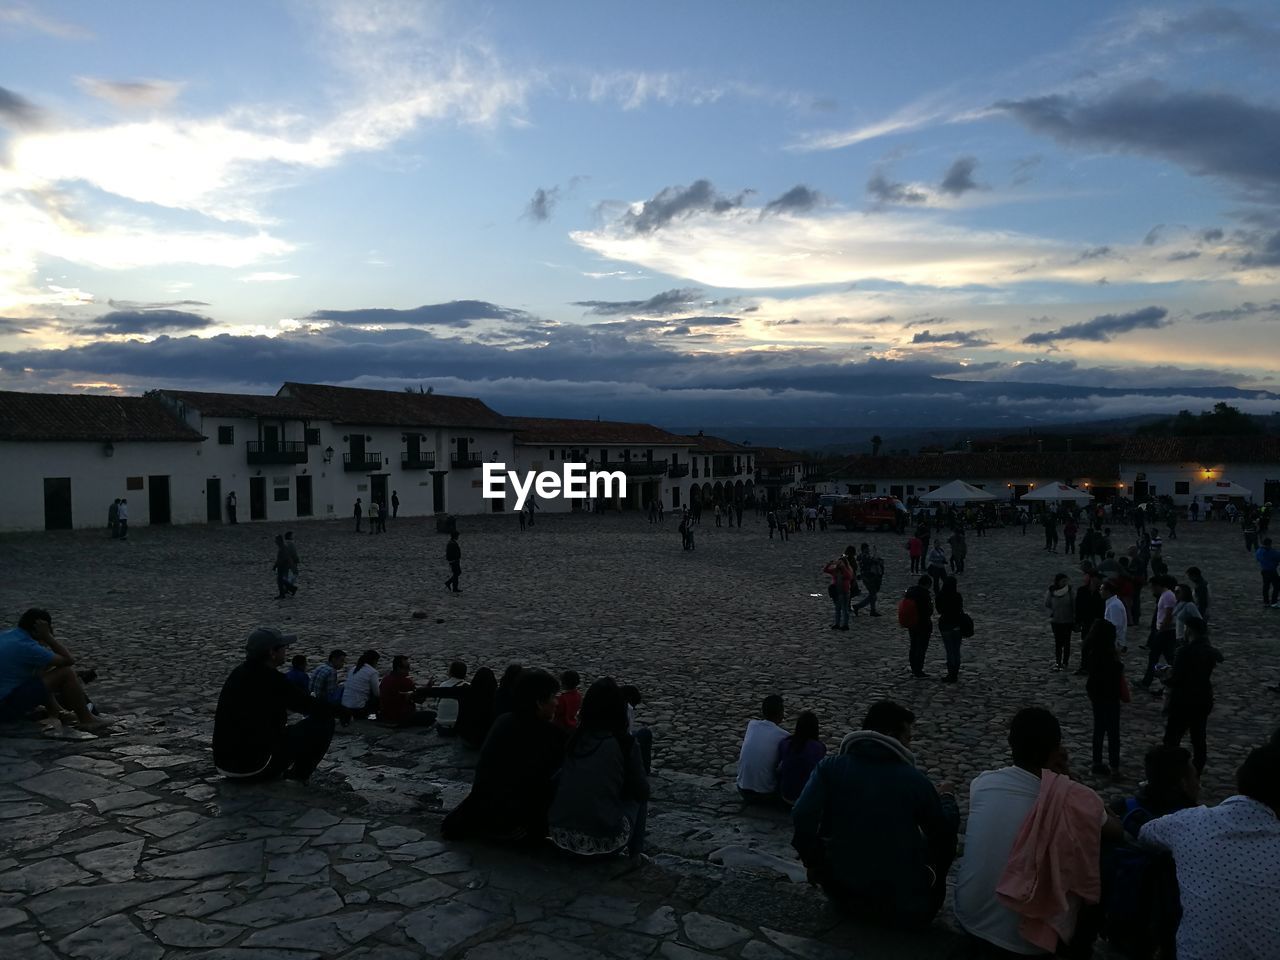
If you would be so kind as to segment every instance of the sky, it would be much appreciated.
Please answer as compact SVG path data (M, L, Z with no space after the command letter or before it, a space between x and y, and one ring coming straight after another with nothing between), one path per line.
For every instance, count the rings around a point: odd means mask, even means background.
M414 0L230 0L217 4L0 0L0 390L137 393L159 387L273 393L286 379L398 389L408 384L481 397L501 412L715 423L829 426L851 419L1050 419L1199 409L1221 395L1256 413L1280 409L1275 372L1280 362L1280 13L1274 3L1203 5L827 2L418 2Z

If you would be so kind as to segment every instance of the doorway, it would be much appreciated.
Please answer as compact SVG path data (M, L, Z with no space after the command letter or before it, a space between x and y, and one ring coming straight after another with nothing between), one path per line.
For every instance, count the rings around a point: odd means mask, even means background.
M149 476L148 481L149 511L149 525L156 525L169 524L171 520L170 487L170 476Z
M386 505L389 514L390 507L388 497L388 474L370 474L370 480L371 500L380 504Z
M45 529L50 530L72 529L71 477L44 478L44 495Z
M312 477L300 475L296 478L296 513L298 517L308 517L313 515L312 488Z
M279 450L279 428L274 425L263 425L262 430L262 450L265 452L274 452Z
M266 518L266 477L255 476L249 478L250 490L250 520L262 520Z
M433 513L439 514L445 512L446 507L445 500L445 486L447 473L442 471L438 472L432 472L432 491Z
M208 478L206 482L206 506L207 522L212 524L221 522L222 518L221 482L219 478Z

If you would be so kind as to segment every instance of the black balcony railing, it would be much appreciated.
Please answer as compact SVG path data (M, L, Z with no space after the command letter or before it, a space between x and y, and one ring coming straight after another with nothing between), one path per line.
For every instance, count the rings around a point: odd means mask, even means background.
M367 451L357 454L347 453L343 454L343 469L347 472L376 472L381 470L383 466L383 459L380 452Z
M401 466L403 470L434 470L436 463L435 452L429 452L411 453L405 450L401 455Z
M299 464L308 462L308 452L306 444L301 441L277 441L273 442L247 441L246 445L247 463L251 465L282 464Z
M466 452L452 451L450 457L451 466L458 469L479 469L484 462L482 455L477 452Z
M605 464L597 469L614 470L621 469L627 476L657 476L667 472L668 466L665 461L631 460Z
M689 475L690 469L689 463L683 464L675 464L670 466L668 470L668 477L674 479L681 478Z

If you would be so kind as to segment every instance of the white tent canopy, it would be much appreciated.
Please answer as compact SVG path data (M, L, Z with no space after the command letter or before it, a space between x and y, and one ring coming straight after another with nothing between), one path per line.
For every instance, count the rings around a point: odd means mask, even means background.
M1205 498L1224 497L1239 497L1246 498L1252 496L1252 491L1230 480L1210 481L1193 492L1197 495Z
M919 499L924 502L962 502L989 501L997 499L994 495L958 479L934 490L920 495Z
M1027 492L1019 498L1023 501L1045 501L1049 502L1060 501L1087 502L1093 500L1093 495L1089 493L1060 482L1053 482Z

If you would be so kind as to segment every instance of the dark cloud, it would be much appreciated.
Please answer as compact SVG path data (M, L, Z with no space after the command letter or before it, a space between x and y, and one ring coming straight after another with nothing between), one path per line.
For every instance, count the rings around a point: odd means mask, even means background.
M699 179L688 187L676 186L666 187L649 200L645 201L638 212L630 211L624 215L621 222L637 234L650 233L667 225L673 220L701 213L722 214L741 206L750 191L745 191L732 198L719 194L707 179Z
M116 310L153 310L186 307L209 307L210 303L203 301L186 299L182 300L149 302L109 299L107 304Z
M644 300L610 301L597 300L575 301L573 305L587 308L590 313L601 316L634 315L663 315L686 312L703 298L703 291L696 288L677 288L662 292Z
M29 101L10 90L0 86L0 123L7 123L16 127L30 127L38 125L44 117L42 111Z
M980 189L980 185L973 179L973 174L978 164L977 159L971 156L966 156L955 160L945 174L939 188L941 192L954 196L959 196L970 191Z
M550 188L537 188L525 211L525 216L536 222L544 222L549 219L559 199L559 188L554 186Z
M911 344L933 344L958 347L978 347L991 345L993 341L983 338L973 332L957 331L933 333L927 329L913 335Z
M1204 312L1194 315L1195 320L1211 323L1251 319L1268 320L1272 321L1280 320L1280 300L1273 300L1268 303L1261 304L1250 301L1245 301L1236 307Z
M1083 262L1091 260L1104 259L1113 256L1113 251L1111 247L1106 245L1086 249L1076 258L1076 262Z
M928 199L926 194L905 183L890 181L882 171L877 171L867 182L866 189L869 195L879 204L921 203Z
M114 81L88 77L78 77L76 83L84 90L91 95L127 109L164 107L177 97L183 88L183 83L161 80Z
M25 319L5 317L0 317L0 333L19 334L31 333L29 326L31 319Z
M1268 235L1253 235L1248 238L1251 248L1239 258L1239 263L1243 266L1249 267L1260 266L1280 266L1280 229Z
M820 202L822 196L817 192L803 185L797 185L792 188L777 198L765 204L761 212L762 217L774 214L797 212L805 212L810 210Z
M1144 237L1142 243L1147 246L1153 246L1159 241L1161 234L1165 229L1167 225L1162 223L1152 227Z
M951 322L948 318L940 316L927 316L919 319L913 319L903 324L904 329L908 329L918 327L927 327L933 325ZM892 319L891 317L886 319Z
M1184 15L1162 17L1154 23L1149 32L1151 39L1193 43L1197 46L1216 45L1220 46L1224 43L1236 43L1273 53L1280 44L1280 31L1265 22L1251 18L1239 11L1224 7L1207 7Z
M1215 228L1211 228L1202 231L1200 235L1203 242L1208 243L1214 243L1223 239L1224 235L1223 229Z
M525 311L500 306L486 301L459 300L445 303L425 305L409 309L369 308L344 310L322 309L307 315L304 320L324 321L347 326L380 325L397 325L417 327L437 327L468 328L477 320L527 321L530 317Z
M1064 326L1056 330L1034 333L1023 338L1022 343L1030 345L1046 345L1065 340L1079 340L1099 342L1108 342L1116 335L1139 329L1156 329L1167 325L1168 310L1161 307L1151 306L1124 314L1104 314L1087 321Z
M1173 92L1151 82L1132 86L1090 102L1059 94L1001 102L995 104L1032 130L1052 137L1062 143L1160 156L1197 175L1221 177L1239 185L1252 194L1275 201L1280 197L1280 108L1251 102L1226 92Z
M720 326L718 327L738 326L740 322L737 318L724 316L691 316L678 318L680 323L697 327Z
M1199 258L1201 255L1200 251L1190 250L1188 251L1177 251L1168 255L1167 260L1173 262L1185 261Z
M206 328L214 322L211 318L191 312L169 309L128 309L112 311L97 317L85 324L79 325L80 331L102 334L147 334L165 330L193 330Z

